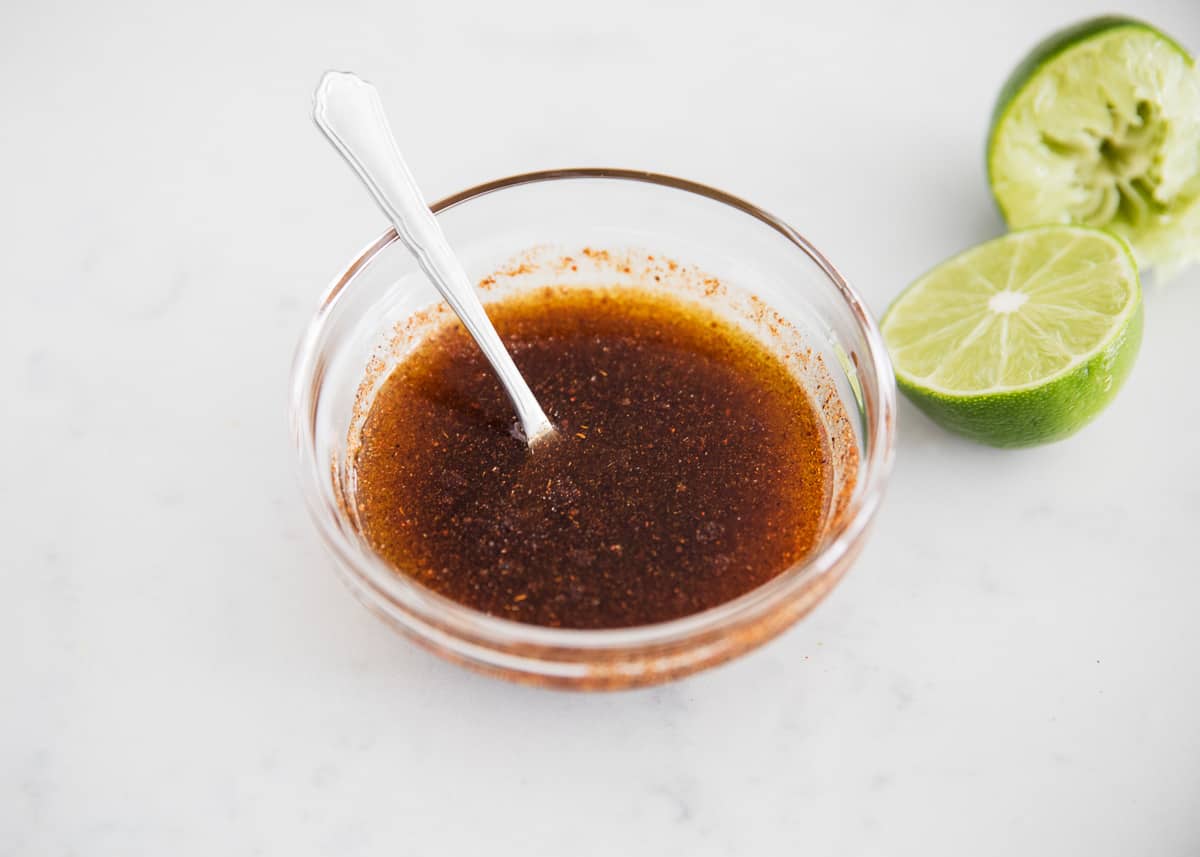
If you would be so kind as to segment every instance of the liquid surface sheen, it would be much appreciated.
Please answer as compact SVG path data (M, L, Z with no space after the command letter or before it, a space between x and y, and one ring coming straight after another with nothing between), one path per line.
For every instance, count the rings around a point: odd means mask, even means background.
M557 437L531 451L513 435L514 413L481 355L457 320L427 338L393 370L371 403L356 459L358 512L365 534L376 551L403 573L459 603L496 616L544 626L595 629L633 626L675 619L719 605L768 581L814 548L825 519L832 483L828 440L813 401L781 361L748 335L704 310L637 289L550 289L488 305L489 315L557 430Z

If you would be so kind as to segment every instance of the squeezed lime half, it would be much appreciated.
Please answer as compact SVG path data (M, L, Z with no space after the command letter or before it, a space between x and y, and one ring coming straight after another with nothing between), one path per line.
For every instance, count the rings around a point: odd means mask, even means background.
M1109 233L1086 227L1053 225L1020 230L965 251L919 278L895 300L880 323L894 363L899 387L921 410L947 429L996 447L1023 447L1058 440L1077 432L1112 400L1134 364L1142 335L1142 306L1137 264L1123 241Z
M1124 17L1102 17L1061 30L1037 45L1014 71L1001 91L993 114L988 145L988 172L993 194L1010 228L1050 223L1072 223L1109 229L1127 240L1140 263L1173 270L1200 258L1200 73L1184 47L1148 24Z

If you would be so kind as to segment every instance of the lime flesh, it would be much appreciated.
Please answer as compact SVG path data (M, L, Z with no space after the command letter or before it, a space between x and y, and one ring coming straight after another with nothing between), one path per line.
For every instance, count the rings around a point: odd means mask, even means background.
M1037 46L1011 75L1001 92L993 115L988 148L988 171L993 193L1008 224L1015 228L1048 223L1071 223L1107 228L1129 241L1140 263L1175 269L1200 258L1200 76L1191 57L1177 42L1146 24L1128 18L1106 17L1087 21L1055 34Z
M883 318L882 331L892 356L900 389L922 410L945 428L994 446L1019 447L1059 440L1079 430L1110 402L1131 369L1140 344L1142 328L1141 293L1136 263L1125 244L1110 233L1078 226L1046 226L1017 231L964 252L923 275L896 299Z

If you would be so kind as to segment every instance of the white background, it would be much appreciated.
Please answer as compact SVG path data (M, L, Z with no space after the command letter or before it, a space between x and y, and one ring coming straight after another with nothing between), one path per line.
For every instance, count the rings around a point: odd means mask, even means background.
M384 227L379 213L309 122L310 93L325 67L351 67L378 83L412 166L432 199L489 178L549 166L614 165L660 170L724 187L790 220L840 266L878 314L907 282L943 257L1002 229L986 191L981 148L993 97L1014 61L1049 29L1104 10L1084 2L904 3L489 2L485 3L53 3L24 0L0 10L0 235L0 411L5 453L0 459L0 854L7 855L881 855L1194 855L1200 852L1200 559L1200 398L1197 381L1200 268L1146 294L1146 341L1130 383L1105 415L1072 441L1026 452L991 451L948 436L903 403L896 472L868 549L844 583L810 618L764 649L723 668L659 689L589 697L525 689L469 674L419 651L369 616L339 585L298 498L285 417L287 371L296 339L327 280ZM1193 0L1121 4L1200 49L1200 9Z

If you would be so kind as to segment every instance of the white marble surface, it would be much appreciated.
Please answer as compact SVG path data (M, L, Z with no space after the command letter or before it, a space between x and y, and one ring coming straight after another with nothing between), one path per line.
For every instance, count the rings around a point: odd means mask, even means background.
M718 670L660 689L605 696L564 695L515 687L462 672L410 646L357 606L337 581L297 497L285 421L285 382L294 342L327 278L382 228L380 217L308 122L309 94L325 66L354 67L382 86L412 164L433 196L499 175L548 166L613 164L668 171L730 189L793 221L840 265L876 310L932 262L1000 230L982 179L982 137L994 94L1013 61L1049 28L1099 10L1084 2L930 3L563 3L216 3L11 3L0 12L3 74L0 361L6 455L0 461L0 677L0 855L770 855L1194 855L1200 852L1200 567L1194 540L1200 513L1200 396L1196 396L1200 269L1147 294L1146 342L1132 380L1110 411L1073 441L1027 452L994 452L948 437L905 404L895 477L870 544L846 582L806 621L766 648ZM1193 0L1115 3L1156 21L1200 49L1200 9ZM408 99L405 84L417 78L433 85Z

